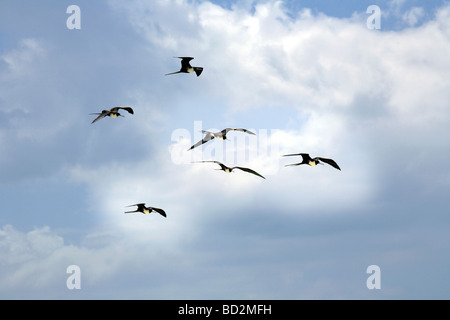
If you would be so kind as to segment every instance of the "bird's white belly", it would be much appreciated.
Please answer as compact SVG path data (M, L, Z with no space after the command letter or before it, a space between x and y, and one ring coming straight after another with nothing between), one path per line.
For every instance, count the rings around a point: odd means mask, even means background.
M150 214L150 210L148 209L143 209L143 213L146 214Z
M316 162L314 161L309 161L309 165L311 166L315 166L316 164Z
M119 117L118 116L117 114L110 114L110 117L115 118Z

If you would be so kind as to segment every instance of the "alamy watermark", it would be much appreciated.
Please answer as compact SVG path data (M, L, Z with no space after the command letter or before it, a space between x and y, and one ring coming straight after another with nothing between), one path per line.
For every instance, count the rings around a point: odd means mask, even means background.
M372 30L376 29L377 30L381 29L381 10L379 6L375 5L371 5L367 8L366 13L371 15L367 18L366 24L368 29Z
M71 265L67 267L66 272L66 273L70 274L66 281L66 285L69 290L73 290L75 289L80 290L81 288L81 270L79 266L77 265Z
M72 14L67 18L66 23L66 25L69 30L77 29L77 30L81 29L81 11L79 6L75 5L70 5L69 7L68 5L66 12L68 14Z
M77 30L81 29L81 10L79 6L75 5L71 5L67 7L66 12L67 14L71 14L66 21L66 25L69 30L77 29ZM378 30L381 29L381 10L379 6L375 5L371 5L366 9L366 13L371 15L367 19L366 24L368 29L374 30L374 29Z
M371 265L367 267L366 272L366 273L371 275L366 279L366 285L369 290L377 289L381 289L381 270L379 266L377 265Z

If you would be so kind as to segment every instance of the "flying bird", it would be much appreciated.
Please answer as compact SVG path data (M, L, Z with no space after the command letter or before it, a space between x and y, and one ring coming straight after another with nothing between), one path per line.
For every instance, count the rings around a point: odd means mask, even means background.
M115 107L109 110L102 110L102 112L100 113L92 113L90 114L95 114L99 116L93 120L92 123L94 123L103 118L107 116L114 118L121 116L123 117L124 116L120 114L119 111L121 109L128 111L130 114L134 114L134 112L132 108L130 107Z
M326 163L339 170L341 170L337 163L333 160L328 158L319 157L311 158L309 154L307 153L300 153L296 154L292 154L282 155L285 156L302 156L302 162L293 164L285 165L288 166L296 166L300 165L305 164L312 166L314 166L321 163L322 162Z
M252 135L256 134L246 129L238 128L226 128L219 132L215 132L215 133L203 130L202 129L202 133L205 133L205 137L189 148L188 151L205 143L215 138L219 139L220 140L226 140L227 138L226 136L229 131L241 131Z
M128 213L141 212L144 214L149 214L153 211L155 211L162 215L162 216L166 217L166 214L164 210L159 208L151 207L147 207L146 208L145 203L141 203L137 204L134 204L126 207L137 206L137 209L133 211L128 211L124 213Z
M193 67L190 65L190 61L195 58L189 57L174 57L177 58L182 59L181 62L181 67L179 71L174 72L166 74L166 75L170 75L180 73L190 73L195 72L198 78L202 72L203 71L203 67Z
M218 161L200 161L201 163L205 163L209 162L210 163L214 163L218 164L221 168L216 170L222 170L228 173L231 173L234 169L238 169L244 171L258 176L264 179L265 179L265 177L253 170L248 168L236 166L237 167L229 167L225 165Z

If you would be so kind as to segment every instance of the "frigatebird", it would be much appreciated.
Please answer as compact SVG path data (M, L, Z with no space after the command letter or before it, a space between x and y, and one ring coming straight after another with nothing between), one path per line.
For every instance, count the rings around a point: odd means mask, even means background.
M215 133L209 131L203 130L202 129L202 133L205 133L205 137L189 148L188 151L209 141L215 138L219 139L220 140L226 140L227 138L226 136L229 131L241 131L252 135L256 134L246 129L240 128L226 128L219 132L215 132Z
M126 207L137 206L137 209L133 211L128 211L124 213L128 213L141 212L144 214L149 214L153 211L155 211L162 215L162 216L166 217L166 214L164 210L159 208L151 207L147 207L146 208L145 203L141 203L137 204L134 204Z
M314 166L321 163L322 162L326 163L339 170L341 170L337 163L332 159L320 157L311 158L309 154L307 153L300 153L296 154L292 154L282 155L285 156L302 156L302 162L293 164L285 165L288 166L296 166L306 164L312 166Z
M132 108L130 107L115 107L109 110L102 110L102 112L100 113L92 113L90 114L95 114L99 116L93 120L92 123L94 123L99 120L107 116L114 118L121 116L124 117L118 112L120 108L121 109L128 111L130 114L134 114L134 112Z
M195 58L191 57L175 57L181 59L181 67L179 71L174 72L166 74L167 75L169 75L181 73L190 73L195 72L198 78L202 72L203 71L203 67L193 67L190 65L190 61Z
M253 170L249 168L237 166L233 167L229 167L218 161L200 161L201 163L205 163L209 162L210 163L214 163L218 164L221 168L216 170L222 170L228 173L231 173L234 169L238 169L244 171L258 176L264 179L265 179L265 177Z

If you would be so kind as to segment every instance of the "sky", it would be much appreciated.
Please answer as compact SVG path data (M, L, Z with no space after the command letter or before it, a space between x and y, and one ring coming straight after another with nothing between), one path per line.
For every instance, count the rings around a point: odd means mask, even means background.
M0 299L343 299L450 299L450 235L450 2L393 0L374 1L248 1L129 0L63 1L0 0ZM187 149L203 137L201 130L218 131L228 127L247 129L256 135L230 131L227 141L213 140L194 150ZM327 165L285 166L302 161L300 157L282 157L296 152L334 159L342 170ZM135 113L92 123L94 113L117 106L131 106ZM190 64L204 68L199 78L194 74L164 75L179 70L181 56L195 57ZM136 202L164 209L167 215L123 214ZM266 180L243 171L224 173L215 163L199 163L210 160L257 170ZM77 288L70 288L71 266L78 266ZM80 8L79 15L67 10L72 4ZM370 266L378 266L378 273L367 272ZM374 288L367 285L372 280L381 286ZM80 28L69 28L77 20Z

